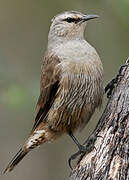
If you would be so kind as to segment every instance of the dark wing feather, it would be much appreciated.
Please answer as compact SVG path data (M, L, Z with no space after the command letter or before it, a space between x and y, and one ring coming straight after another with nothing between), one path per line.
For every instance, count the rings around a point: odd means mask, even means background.
M44 120L55 99L55 96L58 89L59 81L59 72L56 68L56 67L60 62L59 63L59 58L56 56L45 56L41 71L40 91L40 95L37 104L36 109L36 113L35 122L32 130L33 132L36 128L40 123L40 122Z

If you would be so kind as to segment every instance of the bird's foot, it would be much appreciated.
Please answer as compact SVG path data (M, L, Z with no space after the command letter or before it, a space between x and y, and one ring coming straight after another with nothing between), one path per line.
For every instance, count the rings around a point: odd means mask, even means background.
M73 168L72 167L72 163L71 162L77 158L79 155L80 157L79 162L83 157L84 155L90 153L94 148L97 153L97 150L94 144L95 144L96 139L99 138L104 138L102 136L98 135L93 135L89 137L83 144L84 145L78 144L78 146L79 150L75 153L72 155L71 156L68 160L69 166L72 170Z
M78 156L82 157L83 156L87 153L89 153L91 150L92 149L94 148L97 152L95 145L94 147L93 145L91 149L91 145L90 148L86 145L87 146L81 145L80 144L79 150L77 152L70 156L69 160L68 158L68 163L70 168L73 169L72 167L72 163L70 163L78 157ZM81 154L82 156L80 156ZM79 158L81 159L83 158ZM80 161L80 160L79 159L79 161Z
M114 78L106 85L105 89L105 93L107 93L107 98L109 98L110 97L112 92L115 87L115 83L116 85L120 77L122 77L121 73L123 69L123 68L127 66L127 64L123 64L120 68L118 72L118 73L115 78Z
M75 153L72 155L71 156L68 160L69 166L72 170L73 169L72 166L71 161L72 163L72 160L76 159L78 156L84 154L88 151L87 146L80 145L79 150Z

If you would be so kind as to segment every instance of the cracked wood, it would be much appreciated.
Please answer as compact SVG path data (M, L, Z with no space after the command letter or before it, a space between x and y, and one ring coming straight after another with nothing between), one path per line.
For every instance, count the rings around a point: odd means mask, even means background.
M111 97L109 99L106 107L101 118L100 119L94 131L91 136L92 137L96 137L95 140L91 146L94 147L91 151L82 156L77 165L73 170L70 175L69 179L72 180L129 180L129 58L126 62L127 66L123 68L120 77L116 86L112 93ZM88 145L90 141L90 138L86 141Z

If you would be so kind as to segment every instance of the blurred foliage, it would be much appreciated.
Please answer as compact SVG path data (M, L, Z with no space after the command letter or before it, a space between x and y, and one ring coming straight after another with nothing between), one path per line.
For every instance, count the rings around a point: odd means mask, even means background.
M25 105L26 101L27 92L26 92L24 88L16 85L14 85L10 86L7 90L8 91L4 91L2 95L2 97L3 103L9 104L8 105L13 107L16 108L20 108Z
M4 93L1 93L1 99L3 104L8 106L9 108L13 108L17 110L18 109L22 109L28 106L34 102L34 99L36 102L38 91L39 90L34 87L36 85L34 85L30 88L28 88L28 89L23 86L17 84L13 84L11 85L7 88L7 89L2 92Z
M128 21L129 13L129 0L121 0L123 1L119 0L115 0L115 1L110 0L110 4L114 3L113 4L113 9L118 17L117 17L120 22L124 27L128 28L129 31L129 25Z

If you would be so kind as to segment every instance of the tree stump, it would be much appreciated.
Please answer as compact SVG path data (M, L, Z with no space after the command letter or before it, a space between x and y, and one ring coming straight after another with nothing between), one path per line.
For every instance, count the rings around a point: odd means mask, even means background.
M119 78L117 74L117 83L110 96L106 107L96 127L91 136L87 140L86 144L89 148L91 145L90 151L88 151L82 156L78 162L76 167L72 171L70 175L69 180L129 180L129 57L126 62L126 66L122 68Z

